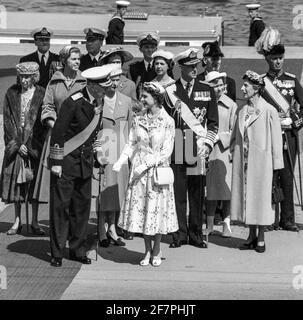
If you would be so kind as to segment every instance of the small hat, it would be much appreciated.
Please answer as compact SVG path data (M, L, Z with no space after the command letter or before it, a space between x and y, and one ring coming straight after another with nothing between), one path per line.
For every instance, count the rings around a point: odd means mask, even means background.
M153 44L158 45L160 41L160 38L157 32L147 32L140 34L137 38L137 44L139 47L145 44Z
M255 47L258 53L263 55L265 56L273 54L283 54L285 53L285 49L283 44L281 44L281 35L279 31L279 30L268 27L270 28L265 28L259 38L255 43Z
M110 77L113 77L123 74L123 71L120 65L116 64L108 64L112 66L112 70L110 74Z
M176 63L177 61L179 65L195 65L202 61L197 57L197 54L199 50L194 48L190 48L180 53L175 56L174 60Z
M253 71L249 70L243 75L242 79L246 79L253 83L254 84L262 86L265 86L264 79L257 73Z
M255 10L259 9L261 5L259 4L255 4L257 3L253 4L247 4L246 6L248 10Z
M152 90L154 92L158 93L163 94L165 93L165 89L159 84L155 82L145 82L143 85L143 90L146 89Z
M159 49L161 50L158 50L152 54L152 58L154 59L158 57L161 57L167 60L172 60L174 58L174 54L168 51L163 50Z
M44 27L34 29L31 33L31 35L35 40L38 39L42 39L42 38L46 39L50 39L52 37L53 33L53 31Z
M119 0L117 2L116 0L116 5L122 7L126 7L130 5L130 2L129 1Z
M31 75L37 73L39 70L39 65L35 62L24 62L16 65L16 69L19 75Z
M224 72L220 73L216 71L212 71L208 73L207 74L205 78L205 81L209 83L213 81L214 80L222 78L226 78L227 74Z
M204 57L224 57L224 55L221 50L218 42L216 41L212 42L205 42L202 44L203 54Z
M110 77L111 71L112 73L113 68L112 64L108 64L108 65L94 67L86 70L81 73L82 76L88 80L96 83L103 87L107 87L111 86L112 83Z
M130 52L125 50L121 47L115 47L117 48L112 48L105 51L100 60L100 62L106 60L112 55L116 53L122 57L122 63L128 62L129 61L133 59L134 57Z
M92 40L99 39L103 40L106 36L106 31L102 29L100 29L88 27L89 28L85 28L83 31L86 36L86 40Z

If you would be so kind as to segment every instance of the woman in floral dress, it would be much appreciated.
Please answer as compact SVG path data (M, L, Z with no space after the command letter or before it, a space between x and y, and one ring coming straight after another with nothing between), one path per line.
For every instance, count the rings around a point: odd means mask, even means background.
M150 260L153 266L159 266L161 263L161 256L160 243L162 235L173 232L178 231L178 225L175 204L173 184L162 186L155 185L153 177L156 166L168 167L171 154L173 149L175 132L174 120L170 117L162 106L164 90L163 87L156 83L149 82L144 84L141 99L146 108L146 112L142 115L135 116L133 122L129 137L129 142L125 147L119 159L113 166L113 171L119 171L124 162L130 159L132 163L126 197L121 212L118 225L122 228L130 232L139 233L143 233L145 244L145 257L139 264L143 266L148 265ZM155 241L152 247L152 240Z

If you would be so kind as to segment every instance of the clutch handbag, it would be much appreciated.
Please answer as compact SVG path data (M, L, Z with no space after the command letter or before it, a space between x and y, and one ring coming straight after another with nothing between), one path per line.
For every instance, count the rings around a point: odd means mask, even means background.
M155 167L154 172L153 179L154 177L154 184L158 186L162 186L166 185L173 184L174 180L174 174L172 169L170 168L172 167Z

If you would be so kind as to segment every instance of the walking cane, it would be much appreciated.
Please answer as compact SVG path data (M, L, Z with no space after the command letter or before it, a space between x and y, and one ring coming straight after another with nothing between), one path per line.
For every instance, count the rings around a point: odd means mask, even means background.
M291 157L289 146L288 139L286 133L285 134L285 139L287 148L287 152L289 159L291 168L291 172L293 177L295 187L298 200L299 202L300 200L300 199L297 185L294 172L294 168L293 163ZM301 208L302 206L302 201L300 204Z
M29 233L29 211L28 200L28 196L30 184L31 183L27 183L26 189L27 187L27 189L25 197L25 204L26 220L26 225L27 233Z
M96 198L97 204L96 209L97 207L97 230L98 228L99 218L101 207L100 209L100 204L101 184L101 176L103 171L101 166L99 167L98 178L98 196ZM99 240L98 233L98 229L97 231L97 235L96 252L96 262L98 259L98 244Z

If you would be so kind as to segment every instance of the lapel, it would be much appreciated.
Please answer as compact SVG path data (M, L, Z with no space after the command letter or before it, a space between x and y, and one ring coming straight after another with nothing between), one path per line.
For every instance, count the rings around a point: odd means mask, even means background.
M238 118L239 116L239 130L242 136L243 138L244 136L244 130L245 120L245 116L247 112L247 107L249 106L245 105L239 110Z
M260 116L262 114L264 110L259 108L260 107L258 107L253 115L251 116L248 126L251 126Z
M114 113L114 119L116 120L120 118L126 118L127 110L128 110L125 103L123 103L123 97L121 93L117 91L116 94L117 95L116 100L115 108Z
M28 115L26 120L27 120L25 124L23 141L26 143L31 133L36 121L39 110L43 102L44 94L44 92L41 87L37 86L33 95Z
M87 118L91 121L92 119L92 112L93 106L90 102L88 94L86 90L86 88L85 87L82 91L82 93L85 99L83 99L81 100L82 104L81 105L81 109Z
M34 51L34 55L33 58L34 56L34 61L38 63L40 67L40 62L37 50L35 53Z
M176 83L176 91L177 95L183 102L187 104L190 109L189 99L190 100L181 82L181 79L179 79Z
M8 95L9 105L10 111L13 117L14 122L19 135L21 132L20 120L21 112L21 87L18 85L16 85L8 91Z
M123 91L127 86L127 81L122 75L121 78L119 85L120 90Z
M230 99L224 94L223 93L219 100L220 103L221 101L222 106L226 107L228 110L230 107Z

